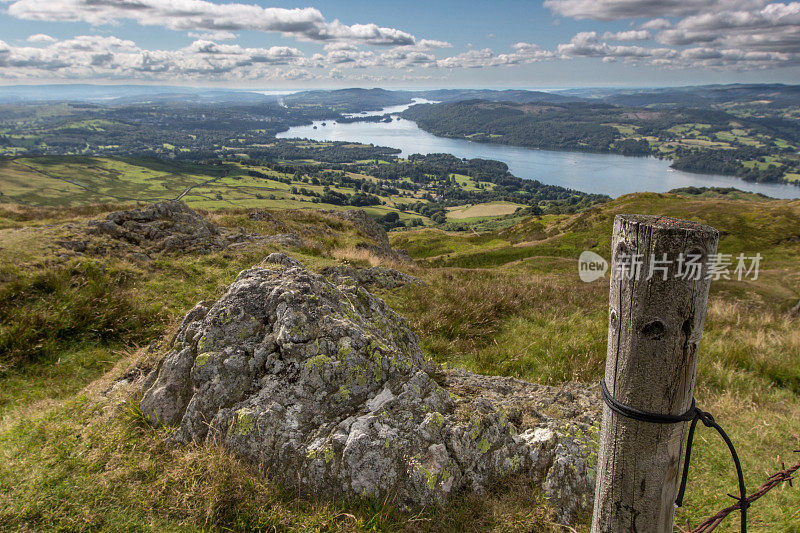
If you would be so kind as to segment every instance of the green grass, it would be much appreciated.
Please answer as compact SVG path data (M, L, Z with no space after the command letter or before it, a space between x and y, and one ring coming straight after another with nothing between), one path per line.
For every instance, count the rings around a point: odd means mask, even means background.
M526 206L510 202L506 202L497 201L473 205L462 206L450 209L447 214L448 219L463 221L480 221L489 218L512 214L519 208L523 208Z
M406 250L414 257L423 259L443 255L447 255L466 252L477 252L493 246L503 245L506 241L493 235L477 236L470 234L453 234L438 230L424 229L391 234L393 246Z
M638 128L639 127L627 124L623 124L610 123L602 125L615 127L619 133L623 135L630 136L635 135Z
M465 175L459 174L453 174L452 177L454 177L463 190L468 191L473 191L478 190L477 184L481 184L485 190L492 190L497 186L493 183L487 182L482 182L476 179Z
M104 344L83 341L63 344L57 358L43 359L5 370L1 378L3 386L0 390L0 420L2 415L41 402L66 398L76 393L88 383L112 369L119 359L127 354L128 346L121 342L108 342Z
M44 157L24 157L0 161L0 201L39 207L76 207L101 203L148 203L176 198L189 189L182 199L193 208L210 210L244 208L291 208L342 209L348 207L314 202L314 197L290 192L293 187L306 189L322 195L325 187L294 179L294 173L280 173L265 167L244 167L238 164L208 165L147 159L67 156L48 156ZM409 199L399 196L378 196L384 205L366 207L367 211L377 216L396 211L402 220L427 217L399 212L394 206ZM253 177L247 174L247 170L257 170L269 179ZM351 194L353 189L330 187L335 192Z
M159 161L143 159L136 160L101 158L51 156L53 157L19 158L0 162L0 175L4 178L0 183L0 191L7 200L23 204L39 206L75 206L94 203L115 202L150 202L174 198L188 187L222 176L220 168L177 163L167 164Z
M767 261L777 260L782 261L795 255L797 246L793 240L800 225L800 213L797 208L798 202L764 202L693 199L673 194L642 193L624 196L602 207L589 209L566 220L558 233L546 232L541 220L531 219L503 232L506 243L491 249L469 249L431 260L431 265L469 268L492 267L531 257L542 256L577 257L583 250L590 249L608 257L610 250L610 238L614 215L622 213L664 214L678 218L693 219L724 230L720 243L720 253L762 253Z
M73 230L63 224L81 225L110 208L34 208L0 205L0 339L13 349L0 350L7 366L0 378L0 530L139 531L261 530L266 531L565 531L554 524L552 511L533 485L513 479L481 496L459 496L443 509L401 510L392 500L336 499L298 494L215 446L172 446L166 433L146 427L125 386L110 394L115 379L130 369L155 363L180 318L199 300L217 298L238 273L277 248L267 243L203 255L165 256L143 264L119 257L63 258L52 244ZM656 213L707 222L722 231L721 251L760 252L764 257L759 280L714 282L701 348L696 396L700 406L713 413L735 442L751 491L785 463L796 462L800 413L800 322L786 313L798 301L800 202L652 194L629 195L577 215L548 215L479 235L427 229L391 233L391 242L417 259L418 267L402 267L427 283L378 293L410 322L429 359L475 371L555 384L570 380L594 382L602 375L606 353L608 282L580 283L577 274L577 255L588 248L608 257L612 218L619 213ZM218 225L263 233L298 233L308 245L287 251L315 270L335 263L366 240L350 223L306 209L270 211L274 220L250 221L247 209L238 207L206 213ZM677 522L694 524L730 503L725 493L735 491L735 480L725 444L704 428L699 428L685 506L678 511ZM800 490L782 486L752 506L750 531L797 531ZM737 517L730 517L718 531L736 531ZM575 530L588 531L588 517L584 517Z
M148 331L147 326L158 322L158 310L140 304L131 290L130 284L131 272L121 269L110 270L92 261L76 261L65 265L51 268L31 270L14 268L6 265L0 273L5 281L0 288L0 372L26 364L56 359L64 352L69 352L77 346L93 343L100 347L122 340L133 342L155 335L155 330Z

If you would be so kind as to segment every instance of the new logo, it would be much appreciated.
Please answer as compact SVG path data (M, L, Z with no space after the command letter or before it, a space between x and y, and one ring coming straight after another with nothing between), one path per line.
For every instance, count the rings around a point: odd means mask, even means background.
M580 279L584 282L591 282L604 277L606 272L608 269L608 262L602 257L596 253L591 251L583 251L579 257L578 267Z

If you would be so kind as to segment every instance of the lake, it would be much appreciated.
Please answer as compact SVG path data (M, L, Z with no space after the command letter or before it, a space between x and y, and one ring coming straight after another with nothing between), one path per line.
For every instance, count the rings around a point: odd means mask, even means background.
M787 184L750 183L735 177L684 172L669 168L670 161L649 157L630 157L618 155L543 150L438 137L422 130L414 122L394 116L391 123L358 122L347 124L340 124L329 121L323 126L321 121L305 126L294 127L276 136L280 138L304 138L320 141L348 141L396 148L402 151L401 156L406 157L411 154L448 153L461 158L478 158L498 160L507 164L511 173L524 179L535 179L547 184L557 185L586 192L604 194L614 197L635 192L665 192L675 188L691 186L735 187L742 190L761 193L777 198L800 198L800 187ZM403 105L355 115L367 116L402 112L410 105Z

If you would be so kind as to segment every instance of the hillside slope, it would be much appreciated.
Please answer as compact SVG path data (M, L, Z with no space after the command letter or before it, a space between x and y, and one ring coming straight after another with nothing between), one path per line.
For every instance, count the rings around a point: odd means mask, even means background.
M482 496L460 496L443 508L403 511L390 500L312 498L289 490L217 447L171 446L168 430L153 430L144 420L135 395L126 385L147 371L155 354L163 353L181 319L198 301L217 299L238 273L275 251L286 252L317 273L330 266L390 266L425 282L370 287L418 332L424 355L436 362L486 374L517 377L537 383L594 382L602 375L606 349L608 288L605 282L583 283L577 277L577 255L586 248L607 257L613 215L626 212L656 213L706 222L722 231L721 252L763 255L759 278L713 282L707 323L701 346L697 400L728 430L742 458L749 488L758 485L800 446L796 423L800 416L800 320L787 312L800 298L800 202L687 197L675 194L634 194L578 214L534 216L515 226L476 235L427 229L390 233L391 246L408 251L416 265L374 252L375 240L354 222L314 210L221 209L200 214L223 233L261 236L203 253L142 252L130 246L111 247L107 236L87 236L88 220L104 218L115 206L32 208L5 205L0 240L0 448L0 529L9 530L284 530L428 530L563 531L543 496L522 479L511 479ZM723 442L703 436L696 446L686 501L677 521L695 523L724 506L736 483ZM800 491L788 488L772 492L751 508L751 531L792 531L796 525ZM585 515L576 530L589 531ZM730 517L726 531L739 526Z

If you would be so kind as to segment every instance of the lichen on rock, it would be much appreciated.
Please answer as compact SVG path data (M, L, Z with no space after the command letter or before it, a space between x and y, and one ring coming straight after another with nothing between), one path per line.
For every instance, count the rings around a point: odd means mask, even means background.
M349 283L361 285L367 287L376 287L384 289L394 289L408 284L415 285L424 285L424 282L415 277L391 268L381 267L371 267L361 268L349 266L337 265L323 269L322 274L335 284L345 284Z
M140 208L110 213L105 219L89 221L88 234L109 238L111 242L122 244L141 256L145 253L174 253L197 252L204 253L222 249L234 243L241 243L252 239L251 235L223 230L208 221L181 201L173 200L159 202Z
M321 495L339 494L378 497L392 495L402 506L444 503L450 495L459 490L484 491L494 482L512 474L528 476L542 483L565 521L591 504L593 469L591 462L591 418L528 417L528 429L519 415L502 402L502 390L519 390L525 382L513 380L504 388L492 380L488 398L472 385L484 378L461 371L442 374L424 361L418 339L405 320L361 286L338 284L308 270L290 257L276 254L257 267L242 272L217 303L201 303L188 313L175 337L171 351L163 359L141 400L141 409L154 425L173 427L172 436L183 442L216 442L266 468L273 477ZM559 389L536 386L541 401L554 403ZM588 398L595 392L580 390Z

